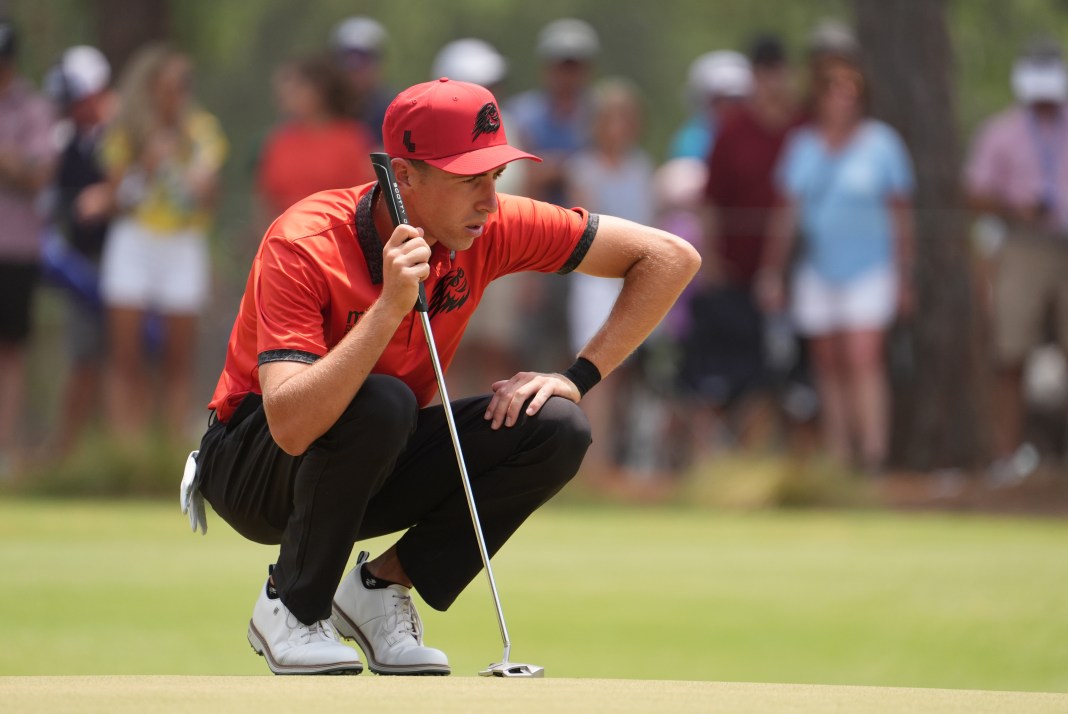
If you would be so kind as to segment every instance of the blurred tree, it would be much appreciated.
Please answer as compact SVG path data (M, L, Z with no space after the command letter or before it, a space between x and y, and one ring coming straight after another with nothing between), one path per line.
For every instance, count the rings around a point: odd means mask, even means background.
M139 47L147 42L169 39L171 34L170 0L94 0L94 9L97 22L96 30L100 49L109 59L118 77L127 61Z
M902 327L903 337L911 346L910 373L895 386L895 457L902 465L921 469L974 464L985 457L982 416L990 413L983 406L983 351L980 347L967 231L968 221L960 190L961 153L957 122L954 57L948 29L946 0L854 0L858 33L871 79L873 113L899 130L911 151L917 174L916 213L916 283L919 308L910 324Z

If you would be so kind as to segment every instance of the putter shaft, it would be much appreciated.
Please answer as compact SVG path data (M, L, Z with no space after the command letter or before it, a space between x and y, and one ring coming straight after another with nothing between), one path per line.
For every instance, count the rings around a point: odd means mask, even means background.
M509 662L511 645L500 600L493 575L481 525L455 422L453 413L427 312L419 311L421 321L439 390L463 485L478 545L493 599L503 645L503 653L502 662Z
M480 521L455 422L454 416L430 323L424 285L420 282L418 299L415 307L420 317L455 453L481 557L490 587L503 644L503 660L478 674L484 676L519 677L544 677L544 668L534 665L509 663L511 645ZM393 173L389 156L383 152L371 153L371 160L386 204L394 225L408 224L407 214Z

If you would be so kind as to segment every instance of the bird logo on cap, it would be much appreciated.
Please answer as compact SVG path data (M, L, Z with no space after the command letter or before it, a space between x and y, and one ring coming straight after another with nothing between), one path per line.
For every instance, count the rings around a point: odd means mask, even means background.
M501 121L497 106L494 102L489 102L481 107L476 117L475 124L472 135L472 141L475 141L480 135L485 134L495 133L501 128Z

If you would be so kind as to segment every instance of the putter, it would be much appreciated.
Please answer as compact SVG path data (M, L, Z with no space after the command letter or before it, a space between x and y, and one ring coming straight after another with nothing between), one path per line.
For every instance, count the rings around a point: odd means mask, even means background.
M429 351L441 400L458 465L476 538L493 599L503 645L502 660L479 672L480 676L513 677L544 677L544 668L536 665L509 662L511 645L485 542L483 533L452 410L429 319L427 302L424 285L420 283L416 309L419 314ZM370 155L372 164L394 225L408 224L407 214L395 179L388 154L377 152Z

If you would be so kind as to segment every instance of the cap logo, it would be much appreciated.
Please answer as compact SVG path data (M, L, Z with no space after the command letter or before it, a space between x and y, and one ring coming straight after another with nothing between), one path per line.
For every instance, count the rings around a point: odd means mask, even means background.
M416 145L411 142L411 130L406 130L403 135L403 142L405 146L409 153L414 153L416 149Z
M489 102L482 106L477 115L472 135L472 141L475 141L480 135L485 134L495 133L501 128L501 123L499 113L495 103Z

